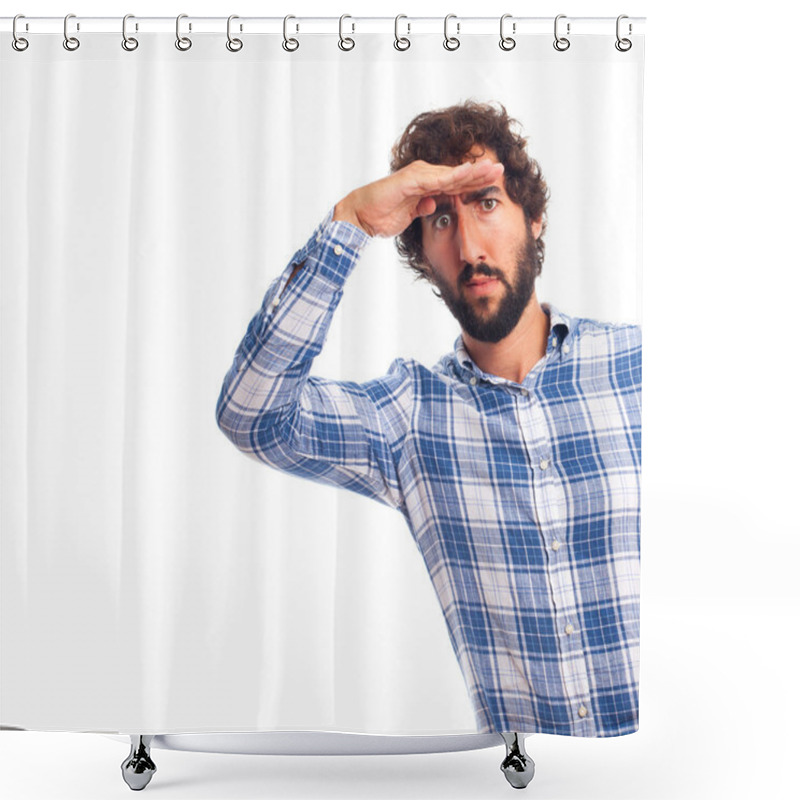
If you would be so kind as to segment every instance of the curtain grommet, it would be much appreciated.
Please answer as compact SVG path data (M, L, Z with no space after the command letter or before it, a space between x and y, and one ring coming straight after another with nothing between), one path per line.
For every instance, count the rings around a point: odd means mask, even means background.
M395 49L402 52L407 50L411 47L411 42L407 35L410 34L410 23L406 23L408 28L406 37L399 37L399 19L407 19L406 15L402 14L395 17L394 33L395 37L394 44Z
M139 45L138 39L128 36L127 31L127 20L135 17L131 14L127 14L123 17L122 28L122 38L121 47L126 51L131 52L137 49Z
M71 52L77 50L80 45L80 41L75 37L69 36L68 31L68 20L71 18L76 18L75 14L70 13L65 16L64 21L64 35L63 48ZM76 30L80 30L78 24Z
M241 39L237 38L232 38L231 33L231 23L233 19L239 19L239 15L232 15L228 17L227 24L227 35L226 48L231 52L239 52L243 47L243 43Z
M188 18L188 14L179 14L176 20L176 40L175 45L177 49L184 52L190 49L192 45L192 40L189 38L181 35L180 30L180 20L184 18ZM191 23L188 28L191 32Z
M568 50L571 44L570 40L564 36L559 36L559 20L568 18L564 14L560 14L555 17L554 24L554 41L553 46L557 51L562 52ZM570 23L567 21L566 28L566 34L569 35L570 31Z
M355 41L350 37L343 37L343 23L345 19L352 19L351 15L345 14L339 18L339 37L338 46L340 50L348 52L354 49L355 45ZM352 23L352 32L355 33L355 24Z
M499 47L506 52L513 50L516 45L516 41L513 37L505 36L504 29L504 24L506 19L512 18L512 14L503 14L500 20L500 38ZM512 33L516 33L516 24L512 22Z
M290 52L296 51L300 45L299 40L293 37L287 37L287 31L288 21L291 19L296 19L296 17L292 15L288 15L284 17L283 26L283 37L282 46L285 51ZM296 32L299 31L299 25L296 25Z
M443 47L447 50L452 52L458 49L461 43L459 39L455 36L451 37L448 33L448 24L450 19L456 19L456 14L447 14L444 20L444 36ZM460 23L456 22L456 34L460 33Z
M26 18L24 15L18 14L13 18L12 29L12 48L18 52L23 52L28 48L29 44L28 40L23 37L20 37L17 32L17 20Z

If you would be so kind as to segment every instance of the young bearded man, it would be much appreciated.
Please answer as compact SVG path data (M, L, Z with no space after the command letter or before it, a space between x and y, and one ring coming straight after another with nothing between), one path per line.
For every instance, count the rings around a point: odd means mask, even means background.
M571 317L538 300L534 283L542 268L547 186L504 108L469 102L415 117L395 146L390 175L356 189L339 201L271 287L237 351L222 388L217 411L218 425L240 450L278 469L357 492L396 508L404 516L429 570L470 695L481 732L501 732L509 750L502 768L513 785L526 786L534 769L522 746L522 732L594 737L618 736L638 730L639 618L639 506L641 379L640 328ZM419 277L430 282L462 328L453 350L430 369L411 359L396 358L386 375L361 384L309 376L313 359L320 351L348 276L371 237L396 237L399 253Z

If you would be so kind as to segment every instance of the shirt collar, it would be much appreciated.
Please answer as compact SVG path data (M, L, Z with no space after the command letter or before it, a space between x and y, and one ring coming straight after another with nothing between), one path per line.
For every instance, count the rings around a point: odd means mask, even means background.
M561 346L574 326L572 318L561 312L550 303L541 303L542 310L550 317L550 332L548 337L547 352ZM457 370L463 375L469 376L474 375L495 383L509 383L506 379L483 372L472 360L464 344L463 334L459 334L454 343L454 357Z

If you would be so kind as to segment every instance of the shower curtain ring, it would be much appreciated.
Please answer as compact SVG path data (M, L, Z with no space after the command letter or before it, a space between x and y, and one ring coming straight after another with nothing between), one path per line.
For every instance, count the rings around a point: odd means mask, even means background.
M287 24L289 19L297 19L292 15L288 15L284 17L283 26L283 37L282 48L288 52L293 52L299 48L299 41L295 38L289 38L287 35ZM299 29L299 24L296 28L297 32Z
M131 14L128 14L123 17L122 28L122 42L121 44L122 48L129 52L137 49L139 44L138 40L136 38L127 36L127 20L135 16Z
M345 51L349 51L353 49L355 45L355 41L350 37L343 37L343 21L346 19L352 19L351 15L345 14L339 18L339 40L338 45L341 50ZM353 34L355 31L355 24L351 22Z
M80 45L80 41L76 38L68 35L68 20L77 16L71 13L65 16L64 23L64 37L63 46L66 50L71 51L77 50ZM79 25L77 29L79 30Z
M338 45L341 50L346 51L351 51L355 46L355 41L350 37L343 37L343 21L346 19L352 19L351 15L345 14L339 18L339 40ZM355 31L355 24L351 22L353 34Z
M624 19L628 19L628 15L620 15L616 21L616 37L615 48L621 52L626 52L631 49L632 43L630 39L620 37L620 22ZM630 23L628 25L628 33L632 34L632 27Z
M180 29L180 20L183 18L188 18L188 14L179 14L176 20L176 40L175 44L176 48L182 51L185 51L191 48L192 44L192 40L187 37L181 36ZM191 32L191 23L189 29Z
M12 25L12 46L16 51L21 52L27 49L29 43L27 39L18 36L17 31L17 19L25 18L24 15L19 14L14 17Z
M443 47L449 51L456 51L460 46L460 40L456 37L450 37L448 34L448 24L450 19L456 18L456 14L449 14L445 17L444 24L444 38ZM460 33L460 23L456 22L456 34Z
M399 37L399 19L407 19L407 15L401 14L396 17L394 29L395 36L394 47L399 51L404 51L409 49L411 45L410 39L406 37ZM406 23L408 29L407 33L410 34L410 23Z
M559 36L558 26L559 28L559 20L568 18L564 14L560 14L555 17L554 26L554 34L555 40L553 45L556 50L563 52L569 49L571 43L569 39L564 36ZM570 34L570 23L567 21L566 28L566 33Z
M226 48L231 52L237 52L243 48L243 42L238 38L231 38L231 21L234 19L239 19L238 15L232 15L228 17L227 26L227 37Z
M513 50L516 45L515 38L505 36L504 31L504 26L505 20L511 18L512 14L503 14L500 20L500 39L499 46L502 50L507 51ZM512 33L516 33L516 27L515 23L512 23Z

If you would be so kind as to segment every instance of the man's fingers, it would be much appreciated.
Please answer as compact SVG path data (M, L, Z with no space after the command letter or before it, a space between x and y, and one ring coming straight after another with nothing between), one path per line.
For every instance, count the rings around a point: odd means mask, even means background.
M427 196L418 202L415 212L415 216L427 216L434 213L436 210L437 205L433 197Z
M457 180L451 180L450 185L445 188L442 193L449 194L459 194L480 189L493 183L500 178L504 171L503 164L491 164L488 169L474 172L466 175L462 178Z
M466 162L455 167L425 164L420 170L414 185L409 187L412 195L452 194L479 189L498 179L503 172L503 165L499 163L485 160L474 162Z

